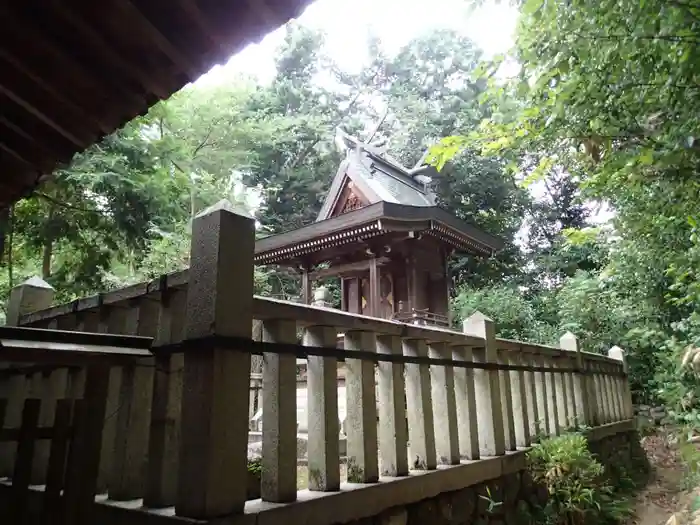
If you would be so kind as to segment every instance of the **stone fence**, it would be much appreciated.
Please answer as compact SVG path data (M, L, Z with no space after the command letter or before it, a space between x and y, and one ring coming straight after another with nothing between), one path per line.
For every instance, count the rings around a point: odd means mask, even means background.
M331 309L253 296L254 221L220 205L194 220L190 269L134 286L50 308L53 290L34 280L13 289L8 324L31 327L154 337L151 357L111 369L106 395L98 483L100 522L111 523L172 519L218 520L222 523L302 523L324 525L380 518L387 523L406 523L406 506L515 474L523 484L524 452L538 435L556 435L577 424L592 428L592 438L601 439L633 430L633 412L623 351L615 346L607 356L583 352L573 334L563 334L559 348L496 338L494 321L477 312L465 321L462 332L366 317ZM18 427L30 383L42 400L64 398L73 383L79 384L81 371L56 369L48 373L28 372L1 386L7 397L5 427ZM262 461L259 499L250 499L247 457L252 354L262 354ZM307 360L308 490L297 490L296 359ZM347 483L341 483L337 374L339 361L345 364ZM6 449L0 450L0 476L11 476L11 458ZM262 342L251 339L253 320L262 321ZM297 339L298 330L304 332L301 346ZM32 483L43 485L39 473Z

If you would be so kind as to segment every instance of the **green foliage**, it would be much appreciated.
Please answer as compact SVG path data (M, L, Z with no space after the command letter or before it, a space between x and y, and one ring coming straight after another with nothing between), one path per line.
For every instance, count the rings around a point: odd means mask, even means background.
M678 433L679 441L678 448L683 466L683 475L681 479L681 490L692 490L700 486L700 451L697 444L690 439L694 432L698 427L698 421L694 421L694 425L685 427ZM700 501L694 499L692 506L696 508L700 507Z
M455 321L459 323L475 312L479 311L497 321L498 336L506 338L550 344L558 340L559 334L556 328L541 321L535 308L523 292L514 287L502 285L479 289L463 286L458 289L452 304Z
M251 458L247 460L247 467L249 472L257 475L261 475L262 471L262 458Z
M613 524L622 522L631 515L631 504L623 497L617 495L613 486L605 474L605 469L589 450L586 438L577 432L554 437L543 439L527 453L528 468L535 482L546 487L548 494L547 502L541 510L543 522L552 525L577 525L606 523Z

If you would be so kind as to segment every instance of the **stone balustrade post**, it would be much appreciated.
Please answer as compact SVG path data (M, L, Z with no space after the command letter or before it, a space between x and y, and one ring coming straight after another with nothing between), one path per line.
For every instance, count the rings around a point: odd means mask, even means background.
M434 423L435 427L436 455L439 464L455 465L460 463L460 450L458 438L457 410L456 406L454 370L451 365L430 365L430 371L432 388L431 395L433 405ZM437 359L451 359L451 351L445 343L429 343L429 357Z
M146 482L146 468L150 427L155 362L153 356L122 367L118 403L116 414L110 414L115 420L116 425L113 446L113 456L109 480L108 493L111 500L131 500L144 497ZM157 335L160 310L158 302L143 298L133 302L126 311L125 334L152 337Z
M505 454L505 442L504 421L501 399L499 370L474 369L476 400L479 408L477 412L480 452L480 456L496 456ZM487 363L494 364L498 363L498 356L495 333L495 325L493 321L480 312L476 312L464 321L463 330L466 334L483 339L484 348L473 348L473 359L475 363Z
M111 366L107 372L108 377L106 407L105 405L106 416L101 437L102 441L97 483L97 493L107 493L113 477L113 468L117 427L117 415L120 409L122 376L122 366ZM115 306L101 306L98 329L99 333L122 334L128 334L127 309Z
M575 366L580 372L573 375L573 387L572 391L574 400L576 425L589 425L592 423L590 407L589 392L587 376L582 373L584 369L584 362L577 338L572 332L566 332L560 339L560 348L571 352L575 352Z
M570 426L570 417L568 409L568 398L571 394L567 391L566 372L556 372L553 374L556 393L556 401L558 418L558 423L560 431L564 431ZM566 368L568 364L566 357L563 353L562 355L553 357L552 363L555 370Z
M308 356L307 388L308 440L308 454L309 489L317 491L337 491L340 485L339 440L339 422L337 376L338 372L337 357ZM334 327L322 326L306 327L303 338L303 345L313 347L336 347L337 332Z
M628 378L626 376L620 378L621 415L623 419L630 419L634 417L634 411L632 402L631 391ZM608 352L608 356L622 363L622 370L625 374L629 374L629 367L624 350L618 346L613 346Z
M20 318L27 314L50 307L54 298L54 290L48 283L37 277L33 277L11 289L7 307L6 326L19 326ZM21 424L23 407L28 394L30 383L27 377L21 374L16 374L0 382L0 397L7 399L3 428L8 429L19 428ZM16 442L5 442L0 444L0 477L9 477L13 476L14 460L17 447Z
M295 355L267 352L263 353L263 373L262 452L262 466L261 495L263 500L280 503L296 500L297 486L296 398L296 359ZM293 344L297 343L296 322L288 320L263 321L262 341L268 343L282 343Z
M30 313L49 308L53 301L55 293L54 289L47 283L43 280L35 276L12 288L7 307L6 326L19 326L21 317Z
M511 370L510 375L512 394L512 411L514 427L516 447L528 447L531 443L527 401L526 382L526 372L522 370ZM509 364L519 366L523 365L523 353L511 353L509 357Z
M554 356L548 355L544 357L543 363L549 370L544 375L545 377L547 397L546 396L549 430L549 435L556 436L560 434L559 415L559 411L557 392L557 384L554 376L560 375L555 372Z
M479 459L480 455L476 397L474 375L474 369L457 367L454 370L454 380L456 400L458 435L460 457L464 459L475 460ZM452 359L458 361L473 362L472 350L469 346L457 345L452 348Z
M513 409L513 395L511 387L511 373L507 370L499 370L498 372L500 385L501 401L503 416L505 447L507 451L514 451L517 449L515 427ZM498 364L502 365L506 365L510 364L510 359L507 351L498 349L497 354Z
M178 516L205 520L242 512L247 494L248 399L251 358L245 347L236 349L217 347L205 349L199 348L185 351L182 403L180 460L175 510ZM255 235L255 220L243 212L237 211L225 200L200 213L193 221L185 333L186 340L218 335L251 340Z
M620 409L620 399L617 390L617 376L613 375L616 371L616 366L606 362L605 367L606 374L605 378L608 389L608 396L610 404L610 418L613 422L622 420L622 412Z
M596 424L600 425L608 423L607 404L605 392L604 383L601 372L601 366L599 361L592 361L588 364L592 375L594 388L594 398L596 402L596 415L597 417Z
M148 454L148 460L144 506L154 508L173 506L176 502L179 461L179 451L181 436L181 412L183 381L184 353L175 353L161 352L156 348L161 345L180 343L183 339L187 302L187 293L183 290L166 290L161 297L157 336L154 343L155 363Z
M534 378L536 404L537 402L538 423L537 427L538 435L545 436L550 436L550 415L548 399L548 386L546 378L547 373L542 371L533 372ZM537 354L532 354L532 362L534 366L540 368L544 367L545 361L544 356Z
M405 366L407 411L409 447L409 466L421 470L434 470L437 464L434 421L431 394L432 395L429 365L423 364L407 363ZM404 339L403 344L403 355L410 357L428 357L428 349L425 341L417 339Z
M379 453L379 467L381 475L392 476L403 476L408 474L407 443L408 443L406 418L404 365L400 363L379 362L378 367L378 398L379 421L378 431ZM378 335L377 340L377 350L378 354L402 355L402 345L400 337L394 336Z
M378 458L377 409L374 364L371 360L353 359L347 357L346 362L346 416L347 462L348 482L359 483L368 483L377 482L379 475ZM376 338L374 333L363 331L347 331L344 338L344 349L349 352L356 351L376 351Z
M530 443L539 434L540 418L539 416L535 382L536 380L536 373L532 371L526 371L524 374L525 400L529 427ZM533 357L529 352L522 352L520 356L520 360L523 365L533 367L536 362Z

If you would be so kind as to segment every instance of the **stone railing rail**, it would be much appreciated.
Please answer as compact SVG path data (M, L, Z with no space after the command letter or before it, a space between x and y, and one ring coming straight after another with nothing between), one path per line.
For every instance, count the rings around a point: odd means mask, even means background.
M145 283L50 308L53 290L31 281L13 290L7 324L32 327L153 337L153 356L111 370L106 401L98 486L112 505L141 499L144 509L166 508L183 518L210 519L226 516L262 520L288 509L285 521L330 525L374 515L386 509L501 475L506 469L522 468L523 457L518 451L531 445L537 435L555 435L572 426L604 427L627 422L633 417L624 353L615 346L607 356L583 352L572 333L562 335L560 348L496 338L494 322L477 312L464 322L463 332L360 316L336 310L253 296L253 221L219 205L193 221L192 268ZM261 499L247 501L247 450L251 353L264 355L262 382L263 413ZM309 490L297 491L296 420L296 357L308 359L308 456ZM337 360L346 360L348 484L341 484L338 437ZM262 321L262 341L251 340L253 320ZM337 350L337 333L343 332L343 350ZM297 344L297 329L304 329L302 345ZM0 470L10 464L8 458L0 458ZM20 422L5 420L6 427Z

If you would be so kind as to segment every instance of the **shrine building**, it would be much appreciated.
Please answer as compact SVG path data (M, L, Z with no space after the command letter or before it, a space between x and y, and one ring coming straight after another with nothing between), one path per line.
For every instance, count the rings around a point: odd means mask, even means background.
M340 143L346 148L346 156L337 171L316 222L295 230L261 239L256 242L255 261L257 265L276 265L301 271L303 302L311 303L313 281L329 277L339 277L341 284L341 307L344 311L382 318L444 326L449 326L449 291L448 258L455 251L482 257L491 256L503 246L501 240L438 207L433 187L436 170L421 163L413 169L407 169L378 146L361 142L355 138L340 132Z

